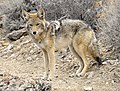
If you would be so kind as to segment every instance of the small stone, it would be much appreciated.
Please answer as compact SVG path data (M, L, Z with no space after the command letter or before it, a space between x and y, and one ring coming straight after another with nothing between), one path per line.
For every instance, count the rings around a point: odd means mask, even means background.
M27 61L32 61L32 59L33 58L29 57L28 56Z
M34 51L32 50L30 50L30 53L34 53Z
M106 84L109 84L107 81Z
M22 90L25 89L26 85L22 83L21 84L19 87L19 91L20 90L24 91Z
M87 77L88 79L93 77L94 76L94 72L90 72Z
M7 47L7 50L11 50L14 46L15 45L11 44Z
M94 89L90 86L84 86L84 90L87 91L92 91Z
M11 81L10 79L10 84L9 85L13 87L14 87L18 84L15 82L18 82L14 79L12 79Z
M26 91L35 91L34 88L28 88L30 89L26 89Z
M104 65L107 65L107 62L106 61L101 63Z
M73 78L74 76L75 78L75 74L70 74L69 77Z
M16 56L17 55L13 54L9 57L14 58L16 58Z
M2 72L0 72L0 76L4 76L4 73Z
M115 83L114 80L110 81L114 84Z
M60 82L59 80L60 84L66 84L68 82L64 80L60 80Z
M117 59L115 60L108 60L106 61L112 65L115 65L120 61Z
M30 41L31 40L28 40L24 42L23 41L22 45L28 44Z
M1 82L0 85L0 87L3 87L5 85L4 82Z

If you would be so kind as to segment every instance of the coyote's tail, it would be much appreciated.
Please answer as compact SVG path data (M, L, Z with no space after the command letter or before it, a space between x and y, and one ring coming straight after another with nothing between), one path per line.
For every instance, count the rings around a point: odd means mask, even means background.
M101 65L102 64L102 60L99 49L98 45L97 41L98 42L95 36L95 33L93 31L93 37L91 45L92 44L91 46L93 51L92 51L95 59L98 63L98 65Z

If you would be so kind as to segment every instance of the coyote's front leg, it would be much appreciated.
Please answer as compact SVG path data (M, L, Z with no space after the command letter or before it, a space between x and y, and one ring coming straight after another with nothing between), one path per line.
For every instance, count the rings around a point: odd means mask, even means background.
M47 51L44 49L42 49L44 58L44 65L45 71L43 79L47 79L48 78L49 70L49 60Z
M48 52L49 62L49 66L50 72L48 78L48 80L52 80L54 78L55 68L55 50L54 46L50 48L49 48Z

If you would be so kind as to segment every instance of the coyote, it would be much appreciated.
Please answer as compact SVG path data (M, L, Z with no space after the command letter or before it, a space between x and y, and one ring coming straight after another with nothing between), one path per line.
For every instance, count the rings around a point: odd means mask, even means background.
M90 59L89 61L88 56L93 60L98 60L99 58L99 52L97 52L96 43L97 40L96 39L95 34L91 28L82 21L80 20L64 19L56 21L53 21L49 22L45 20L45 13L43 9L42 8L37 12L25 12L27 22L26 23L26 27L28 31L28 32L32 38L34 43L41 49L44 55L45 71L45 78L50 80L54 77L55 67L55 50L61 50L62 48L69 47L71 52L75 55L74 56L78 58L80 64L80 68L77 70L76 75L77 76L84 76L84 75L86 72L90 63Z

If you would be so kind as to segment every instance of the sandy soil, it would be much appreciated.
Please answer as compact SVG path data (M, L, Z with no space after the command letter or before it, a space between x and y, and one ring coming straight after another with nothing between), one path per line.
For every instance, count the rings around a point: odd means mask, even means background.
M4 40L0 39L0 88L1 90L0 91L49 91L49 89L45 90L25 90L25 87L30 83L36 84L33 82L37 79L41 79L43 76L44 70L42 54L40 50L39 51L35 45L34 45L28 35L12 43L14 45L8 48L7 45ZM76 77L70 77L78 68L79 67L77 59L68 51L66 50L62 52L56 52L56 68L55 79L52 84L52 87L53 91L120 91L120 60L111 60L109 59L104 62L100 67L98 67L95 65L90 67L90 68L86 74L85 77L80 78Z

